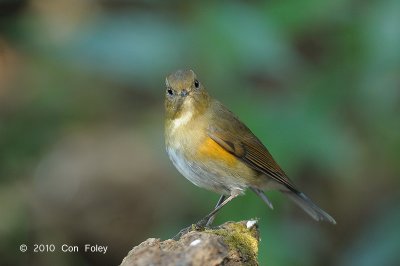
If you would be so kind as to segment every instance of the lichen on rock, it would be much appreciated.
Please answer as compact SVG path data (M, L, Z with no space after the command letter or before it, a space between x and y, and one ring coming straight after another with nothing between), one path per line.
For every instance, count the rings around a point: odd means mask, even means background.
M244 262L248 265L258 265L257 261L258 253L259 234L258 229L257 223L253 224L249 229L247 226L248 223L240 222L238 223L226 223L221 225L219 229L209 230L205 231L207 232L218 235L223 237L225 243L229 245L229 249L232 253L230 257L231 260L234 259L238 261ZM240 256L237 259L236 256Z
M150 238L133 248L124 259L121 265L126 266L139 265L191 265L195 266L200 265L258 265L257 257L258 253L259 234L257 223L253 223L248 229L248 221L240 222L228 222L215 228L201 231L191 231L183 235L177 241L170 239L162 241L160 239Z

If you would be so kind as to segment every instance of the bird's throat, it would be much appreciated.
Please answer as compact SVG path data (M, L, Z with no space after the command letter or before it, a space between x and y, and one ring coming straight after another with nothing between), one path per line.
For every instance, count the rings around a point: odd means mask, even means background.
M188 110L184 112L181 112L179 116L174 118L172 121L172 126L171 130L174 131L181 127L186 125L190 122L193 117L193 112L192 110Z

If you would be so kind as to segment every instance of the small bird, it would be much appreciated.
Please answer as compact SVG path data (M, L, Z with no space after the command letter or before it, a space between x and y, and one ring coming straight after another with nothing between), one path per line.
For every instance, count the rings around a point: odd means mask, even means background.
M166 150L170 159L179 172L196 186L213 191L221 195L216 206L210 213L197 223L198 226L209 226L213 221L217 212L226 204L249 189L256 194L273 210L273 205L263 190L278 190L287 196L317 221L327 221L336 225L335 219L316 205L303 193L298 190L273 158L267 149L248 127L244 124L230 111L218 101L212 98L192 70L179 70L166 77L166 87L165 106L166 112L165 135Z

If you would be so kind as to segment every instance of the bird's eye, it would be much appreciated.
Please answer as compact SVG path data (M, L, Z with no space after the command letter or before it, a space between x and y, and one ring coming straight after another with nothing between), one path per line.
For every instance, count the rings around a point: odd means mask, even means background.
M167 91L168 94L172 96L173 94L173 90L170 88L168 88Z
M200 84L198 80L194 80L194 85L196 88L200 88L199 87Z

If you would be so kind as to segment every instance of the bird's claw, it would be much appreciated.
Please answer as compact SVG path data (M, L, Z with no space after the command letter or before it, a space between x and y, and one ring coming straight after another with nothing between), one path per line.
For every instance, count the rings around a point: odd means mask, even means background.
M199 221L198 222L179 231L179 233L174 236L173 239L174 240L179 240L182 235L189 233L187 232L196 231L202 231L207 227L206 225L208 221L207 219L203 219Z

